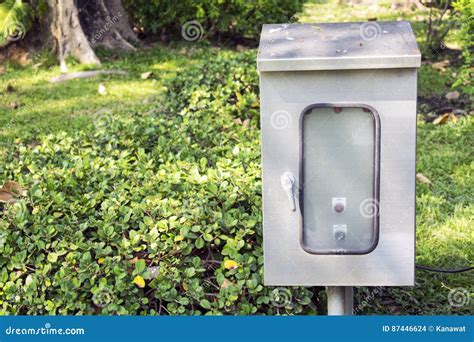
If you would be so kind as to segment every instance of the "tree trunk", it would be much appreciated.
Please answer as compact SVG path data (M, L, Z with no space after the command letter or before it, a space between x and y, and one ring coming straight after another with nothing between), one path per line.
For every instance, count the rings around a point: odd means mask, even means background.
M126 40L136 45L140 45L140 42L136 35L133 31L130 25L128 16L120 0L105 0L106 7L109 9L109 13L113 13L117 14L120 13L119 20L116 25L116 28L122 36Z
M110 49L117 49L125 51L134 51L135 47L129 42L138 43L138 40L130 27L128 23L128 17L122 5L120 0L97 0L93 1L87 0L78 0L78 4L81 23L92 47L96 47L101 46Z
M82 63L100 65L100 61L93 50L86 37L80 23L78 11L76 6L73 0L47 0L51 11L51 32L56 41L57 45L58 55L62 72L68 71L65 60L68 56L72 56L76 58Z
M115 50L134 51L140 42L130 26L127 15L120 0L46 0L49 10L47 14L36 21L34 26L27 34L24 40L16 42L10 42L6 47L0 47L0 56L7 55L10 48L17 46L22 47L29 51L37 51L54 44L63 73L67 71L66 60L69 56L73 57L81 63L100 66L100 61L93 49L100 46Z

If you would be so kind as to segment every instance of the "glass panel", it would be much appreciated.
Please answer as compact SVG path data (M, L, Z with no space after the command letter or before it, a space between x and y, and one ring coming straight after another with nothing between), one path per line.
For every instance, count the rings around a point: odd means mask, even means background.
M355 254L368 253L375 247L378 237L377 224L378 206L376 184L376 137L376 123L374 114L363 108L318 107L305 114L303 120L303 245L308 252L319 254Z

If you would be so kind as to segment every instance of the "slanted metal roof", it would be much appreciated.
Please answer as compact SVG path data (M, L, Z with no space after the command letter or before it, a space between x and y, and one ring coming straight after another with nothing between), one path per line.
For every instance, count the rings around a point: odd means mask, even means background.
M257 60L258 70L263 72L268 71L326 70L355 69L410 68L420 67L421 57L410 23L405 21L387 22L370 21L363 23L284 24L263 24Z

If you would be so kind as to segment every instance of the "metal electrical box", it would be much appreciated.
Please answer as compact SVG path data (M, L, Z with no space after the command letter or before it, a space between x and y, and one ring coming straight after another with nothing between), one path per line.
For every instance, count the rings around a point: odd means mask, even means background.
M264 277L266 285L387 286L414 285L415 231L415 188L417 71L421 58L410 23L399 22L263 25L257 61L260 79L263 179L264 255Z

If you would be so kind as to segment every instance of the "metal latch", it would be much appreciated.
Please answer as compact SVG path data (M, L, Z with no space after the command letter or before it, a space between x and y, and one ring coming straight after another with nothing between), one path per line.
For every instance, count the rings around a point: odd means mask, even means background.
M290 207L292 211L296 211L296 205L295 190L296 179L293 174L289 172L285 172L281 177L280 179L281 181L281 185L290 203Z

